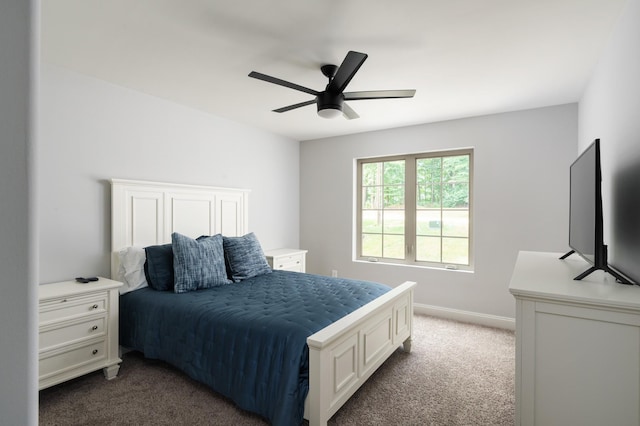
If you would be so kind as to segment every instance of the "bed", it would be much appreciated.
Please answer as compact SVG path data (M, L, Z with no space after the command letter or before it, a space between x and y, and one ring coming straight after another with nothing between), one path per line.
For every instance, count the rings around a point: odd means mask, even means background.
M386 359L401 345L408 352L411 348L414 282L406 282L394 288L371 282L330 278L318 275L269 270L255 276L241 277L237 282L184 292L157 291L147 287L128 292L120 297L120 342L124 347L139 350L149 357L164 360L231 399L241 408L258 413L274 424L296 424L306 417L311 425L325 425L329 419ZM112 277L118 276L122 269L121 252L133 247L164 246L174 238L225 235L225 242L243 241L248 234L248 190L113 179L112 183ZM207 245L215 237L206 237ZM174 250L181 246L174 240Z

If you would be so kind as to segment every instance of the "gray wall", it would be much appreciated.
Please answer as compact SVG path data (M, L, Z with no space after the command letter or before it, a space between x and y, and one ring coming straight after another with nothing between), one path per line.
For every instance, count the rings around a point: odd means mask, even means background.
M640 283L640 96L640 0L629 0L621 16L609 45L603 53L579 104L579 145L581 151L596 138L601 139L603 205L605 242L609 247L609 263Z
M40 128L41 133L39 179L41 208L38 216L40 227L40 282L48 282L86 275L109 275L110 227L110 189L107 179L119 178L243 188L250 189L249 203L250 207L249 228L256 233L264 248L297 247L299 242L299 142L287 139L160 99L51 66L43 66L40 103L42 114Z
M568 235L568 167L577 154L577 104L471 118L305 142L301 143L301 247L308 249L308 271L327 275L335 268L341 276L380 281L394 286L406 280L418 281L415 297L416 303L476 313L514 318L515 314L515 301L508 291L508 284L518 250L566 251ZM378 264L353 261L354 158L458 148L474 146L474 223L475 273Z
M32 18L38 9L38 1L4 0L0 4L0 272L0 361L0 423L10 425L37 425L37 332L36 328L37 314L35 299L37 250L35 215L34 158L34 110L36 91L34 74L37 64L37 47L32 45L32 39L37 40L37 19Z

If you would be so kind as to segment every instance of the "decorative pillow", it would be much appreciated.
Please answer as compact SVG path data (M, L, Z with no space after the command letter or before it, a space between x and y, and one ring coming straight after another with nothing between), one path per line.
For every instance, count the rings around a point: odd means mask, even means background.
M144 265L144 272L149 286L155 290L161 291L174 290L174 271L173 250L171 244L159 245L149 246L144 249L146 253L146 261Z
M178 233L172 233L174 268L174 293L180 293L217 286L229 283L226 272L222 236L218 234L207 238L193 239Z
M228 269L230 274L230 278L235 282L256 276L268 273L272 271L265 257L264 253L258 240L254 233L250 233L240 237L223 237L224 251Z
M145 254L144 248L136 247L128 247L118 251L119 267L117 280L123 282L123 286L119 287L119 293L122 294L141 288L147 287L147 283L144 272Z

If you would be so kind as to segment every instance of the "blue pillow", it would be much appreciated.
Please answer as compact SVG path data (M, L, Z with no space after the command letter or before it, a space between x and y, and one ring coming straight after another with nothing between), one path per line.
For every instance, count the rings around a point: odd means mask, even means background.
M144 272L149 286L155 290L164 291L170 290L173 291L174 287L174 271L173 252L171 244L164 244L145 247L146 260L144 266Z
M240 237L223 237L224 252L230 277L235 283L245 279L268 273L272 271L266 259L260 244L254 233L250 233Z
M174 266L174 293L180 293L213 287L229 283L226 272L222 236L218 234L213 236L196 240L178 233L173 233L172 238Z

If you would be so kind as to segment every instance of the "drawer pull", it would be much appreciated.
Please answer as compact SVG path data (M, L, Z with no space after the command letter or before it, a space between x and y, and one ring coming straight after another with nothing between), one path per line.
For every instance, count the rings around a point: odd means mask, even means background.
M96 350L95 348L92 352L92 355L96 355L98 352L97 348Z
M67 299L62 299L60 303L63 303L67 302Z
M91 306L91 309L98 309L98 305L97 304L93 304L95 305Z
M98 327L99 326L95 325L91 328L91 331L94 331L98 329Z

